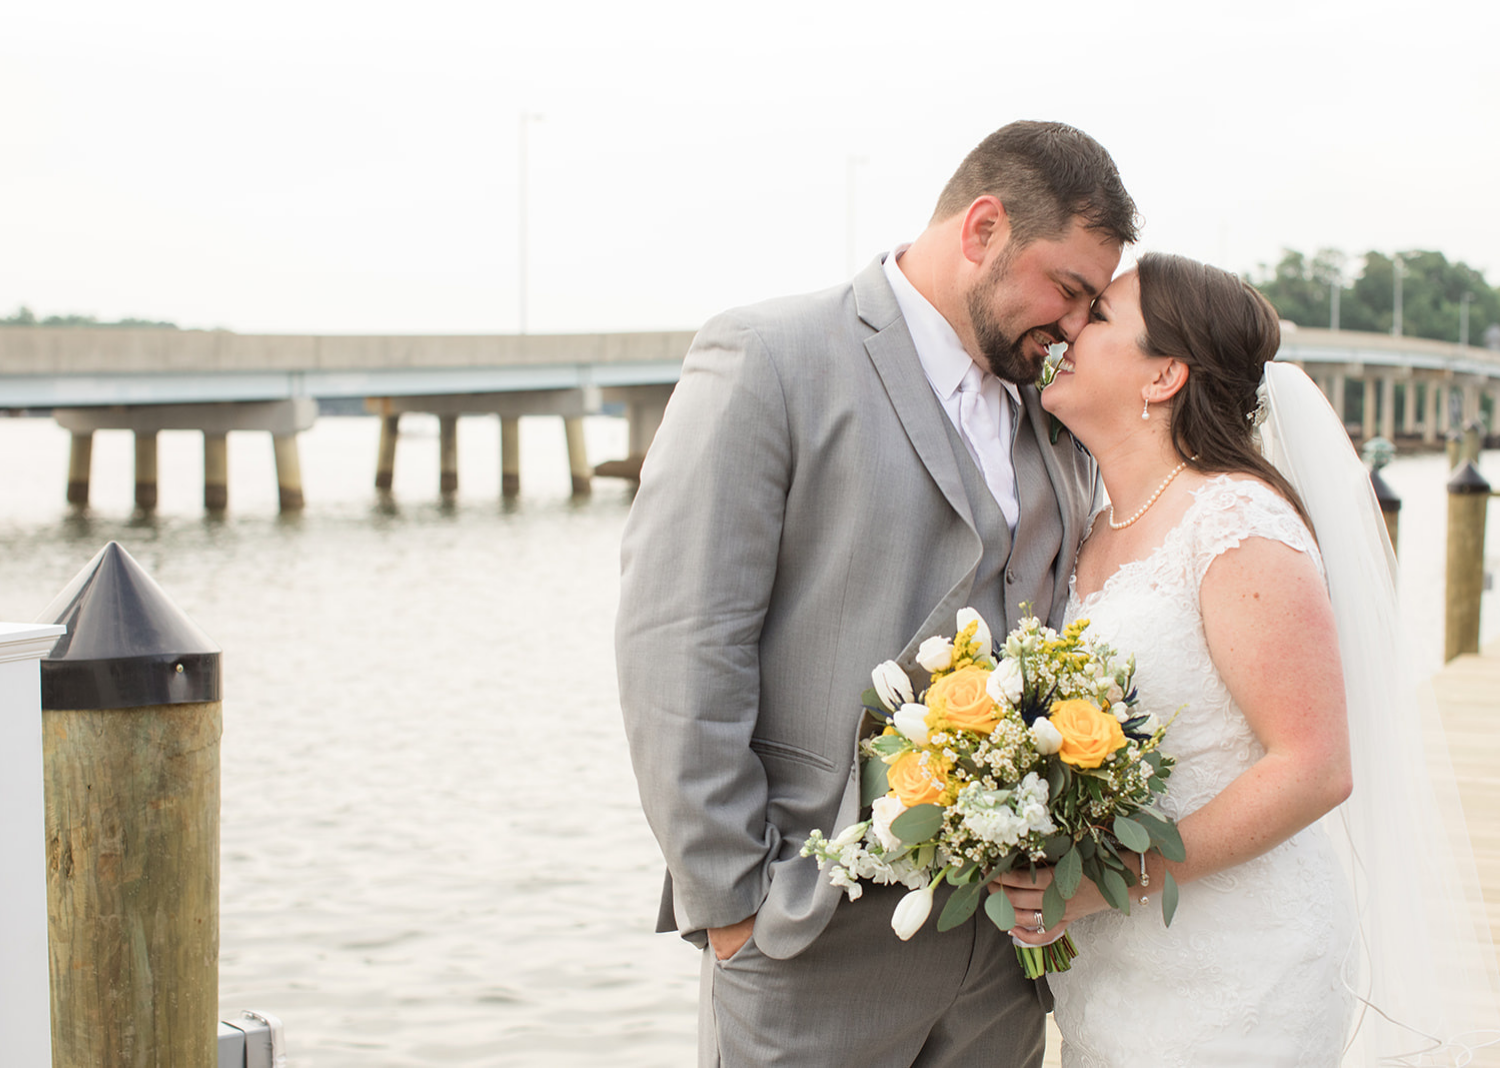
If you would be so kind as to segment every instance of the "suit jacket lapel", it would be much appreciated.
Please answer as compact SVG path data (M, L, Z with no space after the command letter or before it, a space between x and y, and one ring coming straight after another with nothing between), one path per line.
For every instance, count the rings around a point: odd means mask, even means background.
M877 332L865 340L866 351L881 379L889 398L915 451L949 503L972 529L976 526L952 445L945 427L946 417L924 373L913 342L883 272L882 264L878 261L857 275L853 283L859 317Z

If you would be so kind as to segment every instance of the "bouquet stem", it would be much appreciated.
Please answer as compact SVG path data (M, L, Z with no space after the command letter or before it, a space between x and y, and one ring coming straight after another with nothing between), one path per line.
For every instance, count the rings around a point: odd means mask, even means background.
M1069 933L1060 939L1045 946L1023 946L1018 944L1015 948L1017 957L1028 979L1037 979L1046 973L1068 971L1071 967L1071 961L1079 953Z

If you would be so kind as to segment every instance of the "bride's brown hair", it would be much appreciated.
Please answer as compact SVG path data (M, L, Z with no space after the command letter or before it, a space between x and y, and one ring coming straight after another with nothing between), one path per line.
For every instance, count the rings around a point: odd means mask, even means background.
M1311 531L1306 510L1292 485L1260 454L1252 420L1264 364L1274 359L1280 344L1279 317L1270 302L1253 286L1226 271L1176 255L1147 252L1137 262L1141 311L1146 329L1139 346L1150 356L1175 358L1189 369L1186 382L1171 401L1171 433L1175 450L1197 471L1252 474L1270 484L1293 505Z

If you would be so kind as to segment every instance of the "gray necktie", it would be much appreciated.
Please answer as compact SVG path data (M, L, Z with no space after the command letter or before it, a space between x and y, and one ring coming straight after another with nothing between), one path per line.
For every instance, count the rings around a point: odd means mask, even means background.
M978 463L985 480L1011 529L1015 529L1019 512L1013 467L1009 456L1010 434L1008 406L1004 397L995 395L1003 392L997 380L981 371L977 365L972 365L965 374L959 386L959 419L960 429Z

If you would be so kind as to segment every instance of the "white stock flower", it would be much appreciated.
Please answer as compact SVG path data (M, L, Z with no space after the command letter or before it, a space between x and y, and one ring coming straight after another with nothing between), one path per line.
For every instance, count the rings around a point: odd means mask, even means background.
M926 921L930 913L933 902L933 887L929 885L910 892L902 898L896 907L891 920L892 929L901 940L909 940Z
M846 828L827 844L830 852L837 852L845 850L850 846L859 843L868 827L868 823L857 823Z
M893 852L902 848L904 843L891 832L891 822L907 810L899 799L887 795L877 798L872 805L872 824L874 833L883 848L888 852Z
M898 731L917 746L926 746L929 741L929 732L926 720L928 710L926 706L914 703L905 703L895 712L892 722Z
M889 710L894 711L904 703L908 703L914 700L914 695L909 677L895 660L887 660L872 670L872 681L881 701Z
M849 900L854 901L860 897L863 889L862 885L853 879L848 871L836 866L830 873L830 882L833 886L844 889Z
M989 696L999 704L1013 706L1020 702L1022 696L1024 682L1022 673L1018 660L1006 658L1001 660L986 682L986 689Z
M950 639L939 636L933 636L923 641L919 647L916 656L917 661L927 672L935 672L945 670L951 666L953 646Z
M1056 753L1060 750L1063 739L1060 733L1047 717L1038 717L1031 725L1030 730L1038 752L1044 755L1051 755Z
M978 655L982 657L990 657L992 650L992 636L988 626L978 612L971 607L966 607L959 610L957 614L957 631L961 632L971 623L977 623L974 639L978 647Z

